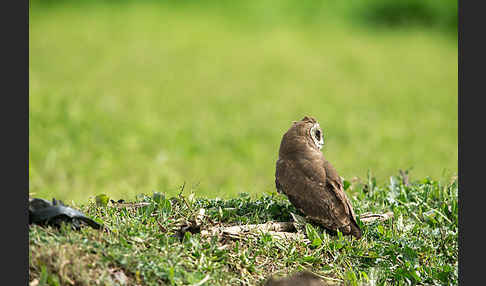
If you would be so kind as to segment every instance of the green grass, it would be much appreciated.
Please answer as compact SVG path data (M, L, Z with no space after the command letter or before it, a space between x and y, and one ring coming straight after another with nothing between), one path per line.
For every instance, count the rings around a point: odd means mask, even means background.
M174 195L183 183L200 196L230 198L243 191L255 196L274 190L274 169L281 137L293 121L310 114L318 119L325 132L326 142L323 152L344 178L365 177L369 169L381 184L399 169L413 168L412 173L418 177L430 176L442 180L457 171L457 41L447 33L421 27L378 29L349 23L323 8L296 9L296 16L290 17L295 9L274 10L263 0L263 8L253 7L250 13L229 13L230 8L221 9L159 4L154 2L114 4L110 3L48 6L31 3L29 45L29 192L35 196L85 202L94 194L105 193L115 198L132 196L143 190L154 190Z
M29 227L29 280L51 285L118 285L117 276L131 285L191 285L210 277L204 285L259 284L272 275L282 276L306 268L338 284L361 285L457 285L457 180L449 181L457 171L457 53L452 0L443 5L436 0L416 1L405 10L380 0L365 6L357 2L283 1L277 6L271 1L197 1L92 1L76 2L31 1L29 45L29 193L35 197L58 198L103 222L107 230ZM275 194L274 174L280 140L292 122L306 115L316 116L324 130L326 142L323 152L344 178L353 182L347 192L358 216L366 212L394 212L393 220L361 226L365 232L361 240L331 235L316 226L306 225L305 240L282 241L262 233L236 240L185 233L181 241L176 235L181 226L190 222L202 207L205 211L202 230L221 224L230 225L290 220L290 212L297 212L284 196ZM136 209L97 206L93 196L104 193L112 198L148 202L148 206ZM411 169L413 178L426 178L405 186L399 177L391 177L398 169ZM152 199L152 190L165 194L163 200ZM177 195L185 182L184 193Z
M246 193L227 200L200 198L185 191L178 196L153 198L150 193L137 196L136 202L149 202L146 206L139 208L116 208L110 203L106 207L98 206L92 201L76 207L95 219L103 222L107 230L95 230L87 227L75 232L66 225L58 229L47 227L31 226L29 233L29 269L30 281L46 282L50 285L118 285L116 277L123 273L128 285L187 285L197 283L208 276L208 281L204 285L259 285L270 276L282 276L305 269L309 270L339 285L457 285L458 281L458 201L457 197L458 187L456 178L444 184L427 177L405 186L401 177L393 176L387 184L377 184L375 179L371 177L362 182L353 182L347 190L357 215L367 212L381 213L392 210L395 218L384 222L376 222L366 225L359 221L363 230L363 236L359 241L347 236L331 235L316 226L307 225L304 234L306 239L283 241L264 233L244 236L240 239L230 239L219 236L203 236L197 232L186 232L180 240L176 235L183 225L190 224L201 208L205 209L205 216L199 218L201 231L220 224L229 225L259 223L271 221L290 221L290 212L297 212L284 196L273 193L253 198Z

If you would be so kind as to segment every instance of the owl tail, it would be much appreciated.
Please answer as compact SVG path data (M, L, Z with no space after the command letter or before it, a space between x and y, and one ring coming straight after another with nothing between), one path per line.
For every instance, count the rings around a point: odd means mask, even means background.
M353 235L356 239L360 239L362 235L362 231L361 230L357 224L355 220L351 220L351 225L350 223L351 231L351 235Z

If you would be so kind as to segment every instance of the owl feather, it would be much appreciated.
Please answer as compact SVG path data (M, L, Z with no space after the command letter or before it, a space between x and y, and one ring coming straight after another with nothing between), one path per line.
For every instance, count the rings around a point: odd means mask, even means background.
M276 165L276 185L277 191L284 193L292 204L310 220L332 231L338 230L347 235L352 235L359 239L362 233L356 221L354 211L351 204L344 191L342 181L336 170L325 158L320 149L323 144L322 131L318 123L314 118L306 116L300 121L294 123L284 135L280 144L279 155Z

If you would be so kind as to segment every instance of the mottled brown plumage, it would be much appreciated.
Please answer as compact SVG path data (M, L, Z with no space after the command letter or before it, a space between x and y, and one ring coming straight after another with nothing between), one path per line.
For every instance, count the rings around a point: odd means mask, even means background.
M284 135L280 144L279 155L276 165L276 185L277 191L285 193L292 204L312 221L326 228L334 231L339 230L344 234L350 234L360 239L362 233L356 221L353 209L343 189L341 178L333 167L324 157L320 149L324 143L322 132L317 121L313 118L305 116L301 121L295 122Z

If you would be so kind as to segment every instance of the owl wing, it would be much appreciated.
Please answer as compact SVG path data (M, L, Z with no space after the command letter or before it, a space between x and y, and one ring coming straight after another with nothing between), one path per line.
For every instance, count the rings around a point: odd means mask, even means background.
M349 200L344 191L344 190L341 178L337 173L333 166L326 160L324 160L323 164L326 171L326 179L332 190L338 198L341 203L346 210L345 212L350 219L350 223L351 233L357 238L361 237L362 233L359 227L355 218L355 214L351 204Z
M345 234L351 233L357 237L361 237L361 231L355 231L356 227L351 226L349 231L345 231L349 226L355 224L354 217L351 206L344 193L339 177L333 168L320 159L316 160L301 159L293 160L286 160L278 159L276 169L276 181L277 189L285 193L293 205L310 219L322 225L327 228L334 230L340 229ZM327 176L328 171L331 176Z

